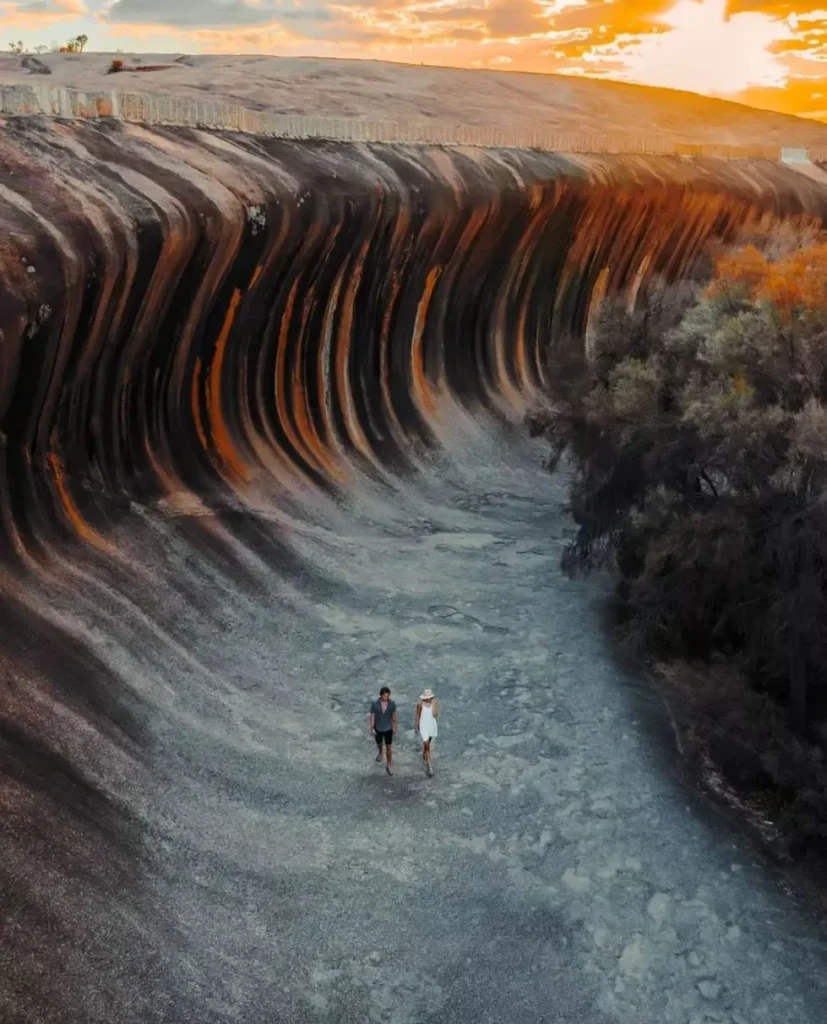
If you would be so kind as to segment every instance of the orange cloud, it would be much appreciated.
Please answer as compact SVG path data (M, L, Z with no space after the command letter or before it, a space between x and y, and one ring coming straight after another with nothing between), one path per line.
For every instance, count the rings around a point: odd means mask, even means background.
M11 28L17 28L30 31L48 27L54 24L77 19L88 14L88 8L79 0L28 0L28 2L16 3L0 3L0 26Z
M473 67L481 66L613 78L724 95L809 116L822 116L826 105L819 95L827 73L827 0L174 0L73 0L0 0L0 22L24 28L82 16L119 40L151 40L167 49L171 41L190 51L362 57Z

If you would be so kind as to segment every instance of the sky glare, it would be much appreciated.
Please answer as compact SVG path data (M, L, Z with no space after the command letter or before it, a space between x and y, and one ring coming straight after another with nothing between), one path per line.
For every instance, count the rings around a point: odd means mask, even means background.
M0 20L8 41L22 39L29 49L52 45L84 32L89 38L88 49L107 51L259 53L367 58L464 67L482 67L582 75L691 90L735 99L763 107L827 120L827 0L361 0L15 0L0 0Z

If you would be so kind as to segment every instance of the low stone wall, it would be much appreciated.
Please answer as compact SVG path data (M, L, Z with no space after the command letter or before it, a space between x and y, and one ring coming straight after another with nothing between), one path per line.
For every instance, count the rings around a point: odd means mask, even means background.
M770 146L743 147L726 145L678 143L665 136L564 133L514 128L489 128L435 121L405 122L383 120L331 118L265 113L206 99L120 92L115 89L87 93L62 87L28 86L0 87L0 113L9 116L43 115L65 117L115 117L129 122L218 128L293 139L323 139L336 141L452 145L492 148L535 149L551 152L695 156L735 159L784 159L781 148Z
M114 90L110 90L88 93L61 87L51 87L37 84L29 86L0 86L0 113L10 116L43 115L66 117L84 117L119 116L118 107L118 93Z

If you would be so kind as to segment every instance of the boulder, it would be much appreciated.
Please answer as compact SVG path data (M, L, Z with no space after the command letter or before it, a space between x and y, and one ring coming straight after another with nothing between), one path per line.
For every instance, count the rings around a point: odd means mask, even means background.
M30 55L22 57L21 66L28 71L29 74L49 75L52 73L50 67L43 62Z

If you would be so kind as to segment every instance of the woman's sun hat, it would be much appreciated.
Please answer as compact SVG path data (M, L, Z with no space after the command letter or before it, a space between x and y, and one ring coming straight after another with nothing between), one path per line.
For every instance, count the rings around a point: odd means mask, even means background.
M427 700L434 699L434 693L430 688L426 688L420 696L420 700Z

